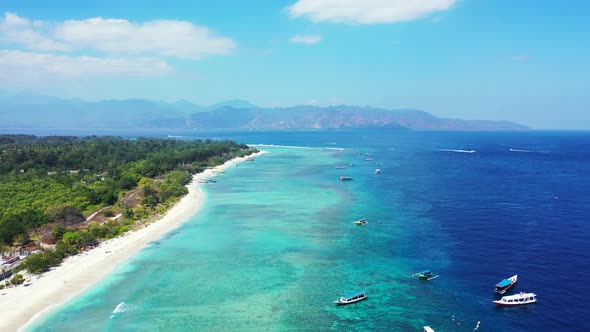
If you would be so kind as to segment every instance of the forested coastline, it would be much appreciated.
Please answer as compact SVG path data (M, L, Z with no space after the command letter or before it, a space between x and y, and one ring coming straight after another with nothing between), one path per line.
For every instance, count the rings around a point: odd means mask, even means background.
M201 172L208 167L217 166L235 157L248 155L258 150L232 141L185 140L149 138L127 139L116 137L87 137L57 136L38 137L27 135L0 135L0 252L14 251L23 247L38 248L42 243L56 246L54 251L46 251L28 258L26 265L30 272L39 273L58 263L65 257L98 240L118 236L155 214L162 213L187 192L186 184L190 182L193 174Z

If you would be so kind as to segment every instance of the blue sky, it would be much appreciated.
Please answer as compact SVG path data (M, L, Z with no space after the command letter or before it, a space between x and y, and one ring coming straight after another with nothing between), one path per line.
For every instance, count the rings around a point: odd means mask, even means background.
M588 1L425 0L419 1L385 0L279 0L135 1L58 1L0 0L0 90L11 92L26 90L60 97L92 100L138 98L170 101L184 99L203 106L239 97L261 106L285 106L308 104L324 106L342 104L421 109L441 117L516 121L541 129L590 129L590 26Z

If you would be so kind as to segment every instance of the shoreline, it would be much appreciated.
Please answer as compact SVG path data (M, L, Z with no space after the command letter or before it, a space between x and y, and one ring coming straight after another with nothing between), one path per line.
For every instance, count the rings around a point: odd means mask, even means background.
M226 162L224 164L194 175L192 181L187 185L188 194L183 197L163 215L155 221L148 224L144 227L130 232L120 237L101 242L99 246L92 250L68 257L58 266L38 276L32 277L30 286L22 286L0 290L0 300L2 304L2 317L0 317L0 331L23 331L61 307L94 285L103 280L124 262L128 260L149 243L156 240L185 223L189 218L197 213L201 208L205 198L205 194L198 180L213 176L218 172L244 161L249 157L255 157L265 153L262 151L245 157L237 157Z

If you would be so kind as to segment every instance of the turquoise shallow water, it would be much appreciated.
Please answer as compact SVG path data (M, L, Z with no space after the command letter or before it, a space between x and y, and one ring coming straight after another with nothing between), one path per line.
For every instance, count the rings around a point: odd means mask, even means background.
M388 207L371 195L361 177L374 177L374 168L361 165L338 171L334 166L365 161L353 156L352 150L292 148L266 148L269 153L229 169L218 177L218 182L207 186L207 198L203 209L178 229L151 244L109 278L34 327L32 331L76 331L83 327L88 331L157 330L191 331L198 330L247 330L266 331L289 330L310 331L333 330L418 329L423 325L420 292L430 293L428 286L417 293L412 291L417 285L414 279L407 278L409 268L402 258L391 254L391 244L401 239L393 196L388 197ZM352 306L336 307L331 303L345 292L366 289L370 300ZM351 222L363 216L370 220L369 225L360 228ZM350 182L338 181L339 175L349 175L358 179Z

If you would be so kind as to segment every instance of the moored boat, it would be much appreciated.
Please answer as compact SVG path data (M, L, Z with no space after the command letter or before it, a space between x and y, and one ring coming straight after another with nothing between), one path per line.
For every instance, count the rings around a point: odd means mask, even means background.
M507 296L503 296L500 300L493 301L496 305L501 306L511 306L529 304L537 302L536 295L535 293L530 293L520 292L520 293L512 295Z
M505 279L502 280L498 283L495 286L494 292L498 294L502 294L506 293L509 289L513 287L517 281L518 277L517 275L512 276L512 277Z
M381 170L380 169L376 169L375 172L375 174L380 174L381 172Z
M353 180L353 178L345 176L340 176L339 180L342 181L349 181Z
M423 332L436 332L429 326L424 326L423 328Z
M411 276L416 276L420 279L427 280L431 280L439 277L439 275L435 274L430 270L425 270L417 273L415 273Z
M360 219L353 222L355 224L360 226L361 225L365 225L369 222L364 218L362 219Z
M343 296L339 299L333 302L336 303L334 304L341 305L349 304L365 300L367 297L365 291L358 291L353 293Z

